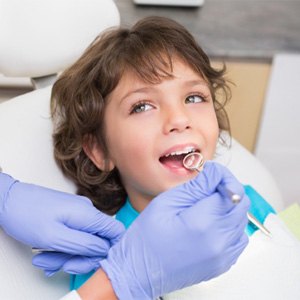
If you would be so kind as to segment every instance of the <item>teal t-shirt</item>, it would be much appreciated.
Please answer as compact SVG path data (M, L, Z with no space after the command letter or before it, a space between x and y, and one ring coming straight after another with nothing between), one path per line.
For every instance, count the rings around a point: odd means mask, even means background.
M265 219L269 213L276 213L272 206L258 193L249 185L244 185L246 195L249 197L251 203L249 211L263 224ZM128 198L123 207L118 211L116 215L116 219L123 223L126 229L129 227L139 214L131 205ZM76 275L72 275L70 285L71 290L77 289L88 279L93 275L94 271L86 274ZM246 232L250 237L257 229L257 227L251 223L248 223L246 230Z

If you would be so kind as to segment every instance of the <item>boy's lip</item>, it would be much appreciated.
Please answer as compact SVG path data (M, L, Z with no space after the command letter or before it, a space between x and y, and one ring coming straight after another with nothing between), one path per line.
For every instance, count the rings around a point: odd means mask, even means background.
M170 148L163 152L160 158L165 157L167 157L171 155L175 155L188 154L188 153L198 151L196 152L201 152L199 147L197 144L191 143L188 143L184 144L176 145Z
M183 160L185 156L189 153L194 152L200 152L200 148L196 144L192 143L188 143L186 144L182 144L174 146L170 148L163 152L163 154L159 157L159 161L162 165L163 167L174 173L182 175L180 176L190 174L191 171L186 169L183 164Z

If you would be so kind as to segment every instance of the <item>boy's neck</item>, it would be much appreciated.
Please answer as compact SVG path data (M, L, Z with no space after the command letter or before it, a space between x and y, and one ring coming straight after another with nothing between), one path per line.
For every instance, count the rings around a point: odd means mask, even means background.
M148 205L154 197L149 195L150 196L143 196L137 195L133 193L128 192L128 198L131 205L137 212L142 212Z

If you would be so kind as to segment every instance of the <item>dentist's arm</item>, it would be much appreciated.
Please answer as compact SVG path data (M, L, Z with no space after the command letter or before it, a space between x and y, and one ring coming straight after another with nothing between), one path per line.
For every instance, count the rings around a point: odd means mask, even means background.
M247 211L249 207L249 199L245 196L243 187L226 168L214 163L207 163L203 171L194 179L186 183L157 196L141 214L126 232L120 241L109 250L108 257L100 262L101 267L74 295L80 295L82 300L105 299L113 300L117 298L123 300L144 299L154 299L169 292L211 279L227 271L236 261L248 243L248 239L245 233L245 229L247 222ZM220 186L224 187L241 196L241 202L237 205L233 204L227 196L222 194ZM105 298L98 294L102 284L107 287L105 283L106 274L112 285L114 293L107 294Z
M68 295L66 299L80 299L79 294L84 300L101 299L153 299L158 296L217 276L228 270L235 262L247 244L247 238L244 231L247 221L246 213L250 202L244 195L243 188L225 168L213 163L207 163L204 170L194 180L170 190L156 197L131 226L122 239L118 242L123 232L123 228L111 218L97 211L86 198L53 191L36 186L19 183L5 174L0 174L0 224L7 233L19 240L35 247L57 249L61 251L68 250L72 253L85 253L89 255L101 251L104 257L109 247L108 243L95 236L104 234L115 245L109 249L108 258L97 263L102 267L79 290ZM235 206L223 195L218 192L218 185L224 185L233 192L242 195L241 203ZM99 291L106 291L107 295L100 295ZM85 212L89 217L83 218ZM50 236L43 236L48 232Z

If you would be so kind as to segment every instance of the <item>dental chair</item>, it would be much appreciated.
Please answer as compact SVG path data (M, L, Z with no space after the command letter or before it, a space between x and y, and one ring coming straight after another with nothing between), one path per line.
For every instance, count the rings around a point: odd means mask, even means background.
M36 90L7 101L0 105L0 165L3 171L24 182L32 183L67 192L75 193L76 189L73 183L64 176L54 161L52 142L52 127L49 108L51 85L57 74L75 61L92 40L105 28L119 24L119 14L113 1L105 0L70 0L34 1L0 0L0 26L2 30L0 34L0 73L11 77L16 76L26 76L32 78ZM45 300L58 299L68 292L68 276L64 274L58 274L51 278L45 278L42 271L35 269L31 264L32 253L30 248L11 239L0 228L0 299L41 299ZM233 138L231 148L227 148L219 144L216 160L229 167L241 182L251 185L278 210L283 209L283 203L277 186L267 169L249 152Z

